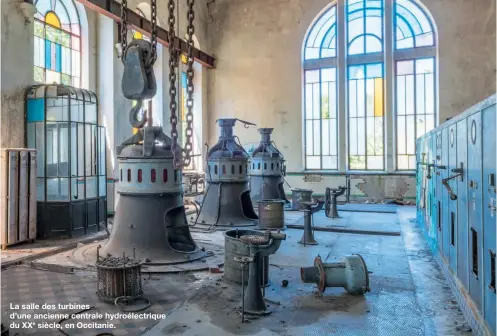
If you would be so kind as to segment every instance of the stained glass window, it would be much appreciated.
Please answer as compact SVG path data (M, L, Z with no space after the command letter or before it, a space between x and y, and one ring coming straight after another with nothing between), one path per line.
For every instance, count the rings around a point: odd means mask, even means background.
M435 90L434 65L434 58L421 59L402 61L398 61L396 65L397 87L396 86L397 94L396 106L397 116L396 120L397 138L397 170L413 170L416 168L415 147L415 140L435 127L435 99L434 94Z
M53 83L69 85L79 87L81 79L81 30L79 16L73 0L35 0L34 3L37 9L35 16L34 27L34 81L42 83Z
M408 0L395 0L395 33L396 49L402 49L434 45L434 37L433 28L430 20L425 13L421 10L419 6L412 1Z
M383 0L348 0L347 9L347 26L348 32L347 36L348 50L348 55L355 55L379 52L383 51Z

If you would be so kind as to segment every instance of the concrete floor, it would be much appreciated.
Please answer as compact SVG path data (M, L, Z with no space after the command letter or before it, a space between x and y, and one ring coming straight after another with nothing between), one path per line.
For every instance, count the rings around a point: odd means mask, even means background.
M354 213L347 217L347 226L351 228L383 227L401 231L402 236L391 236L322 232L314 232L319 245L305 247L297 243L304 231L289 229L285 230L287 237L276 254L270 257L270 286L266 288L266 295L274 312L270 316L253 319L243 325L238 311L241 301L241 287L227 285L222 279L222 275L205 272L182 274L156 274L144 276L145 295L154 303L146 312L169 314L164 320L120 320L112 331L114 335L250 335L410 335L449 335L453 336L472 335L467 330L463 317L445 281L419 231L411 220L415 217L414 207L398 207L398 214ZM76 303L84 302L95 306L95 312L120 312L117 307L99 302L95 297L96 275L89 270L78 270L73 274L46 272L19 267L14 267L2 272L2 315L5 319L10 314L9 303L49 302ZM318 295L314 284L302 284L300 278L300 267L311 265L318 254L327 261L352 253L360 253L364 258L370 272L371 291L363 296L348 295L343 288L327 289L323 295ZM194 233L195 238L215 244L223 245L223 235L219 232L207 233ZM67 330L69 335L95 335L98 329L74 330ZM328 219L318 215L315 219L315 226L326 226ZM23 334L40 335L50 335L56 333L34 331L22 330ZM19 277L35 282L32 286L19 283ZM281 285L282 280L289 280L289 285L285 289ZM292 216L286 216L289 223Z

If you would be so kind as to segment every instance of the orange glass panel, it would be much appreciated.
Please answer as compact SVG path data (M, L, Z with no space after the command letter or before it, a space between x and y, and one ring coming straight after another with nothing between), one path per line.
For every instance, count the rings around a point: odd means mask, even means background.
M53 12L48 12L45 17L45 22L48 24L58 28L61 28L61 23L57 15Z
M375 78L375 88L374 95L375 93L374 100L374 116L377 117L382 117L384 112L383 111L383 79L381 78Z

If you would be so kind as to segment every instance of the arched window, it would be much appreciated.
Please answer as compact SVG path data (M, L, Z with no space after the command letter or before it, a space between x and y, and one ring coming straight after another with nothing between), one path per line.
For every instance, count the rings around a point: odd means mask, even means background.
M421 136L435 127L436 121L436 106L435 59L436 55L434 29L431 21L422 9L415 2L408 0L396 0L394 5L395 19L395 49L394 54L396 77L396 109L396 115L397 145L396 166L397 170L412 170L416 169L415 148L415 141L417 137Z
M37 9L35 16L34 27L34 81L41 83L56 83L80 87L81 85L81 31L80 20L77 9L73 0L35 0L34 3Z
M304 135L305 147L305 169L313 169L334 170L338 169L337 142L337 68L337 9L334 5L319 18L307 36L304 53L305 83Z
M436 111L435 58L436 54L434 25L428 15L415 0L337 0L318 17L310 28L305 39L303 54L304 82L304 149L306 170L373 170L377 171L414 170L414 140L434 127ZM387 141L396 137L398 141ZM343 13L336 8L344 8Z

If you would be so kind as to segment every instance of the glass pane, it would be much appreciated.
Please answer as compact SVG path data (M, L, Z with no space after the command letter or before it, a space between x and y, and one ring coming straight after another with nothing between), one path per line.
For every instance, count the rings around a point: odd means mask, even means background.
M69 200L69 178L53 178L51 179L47 179L47 201L65 201Z
M425 46L433 45L433 29L429 18L414 1L408 0L395 0L395 11L396 19L395 17L397 35L396 33L396 45L397 49ZM412 43L415 41L415 45Z
M398 116L397 119L397 153L400 154L406 154L406 128L405 117L403 116Z
M97 117L96 104L86 103L85 106L85 120L87 123L96 124L97 122Z
M105 130L102 126L98 129L100 130L99 141L99 175L106 175L106 143Z
M305 142L306 153L307 155L311 155L314 153L313 140L313 124L312 120L308 120L307 122L306 120L306 130L305 128L306 136L306 144Z
M84 122L83 115L83 106L80 104L83 104L79 101L73 100L71 100L71 107L70 105L71 113L71 120L74 121Z
M34 81L39 83L43 83L45 82L44 75L45 74L44 69L35 66L34 69Z
M93 125L91 130L92 134L92 144L91 142L92 150L92 175L97 175L97 156L98 158L97 152L98 148L97 143L97 138L98 134L97 129L98 131L97 126Z
M46 157L47 161L46 168L46 177L58 177L58 137L57 122L47 122L46 125Z
M84 177L80 177L78 178L72 178L71 181L71 199L74 200L84 200L84 193L85 185L84 181L85 181Z
M59 176L64 177L69 176L69 123L59 123L59 146L58 144L59 150Z
M38 37L34 37L34 65L38 67L45 67L45 43L44 39Z
M415 140L416 138L414 130L414 125L415 119L414 121L414 116L407 116L406 119L406 137L407 141L406 150L407 154L415 154Z
M323 156L322 161L323 159L323 165L322 169L329 169L334 170L338 169L337 158L336 156Z
M75 123L71 123L71 176L78 176L77 170L78 166L78 142L83 142L81 141L83 140L78 137L78 125Z
M99 179L99 196L106 196L106 186L107 188L106 181L106 177L104 176L100 176Z
M91 177L87 177L86 190L86 198L93 198L97 197L97 177L95 176Z
M46 71L46 83L49 84L60 84L61 82L61 74L53 71L47 70Z
M45 140L44 127L44 123L40 122L36 122L36 138L37 160L37 176L40 177L44 177L45 175Z
M67 104L64 106L47 106L47 121L68 121L68 108Z
M82 124L77 124L78 130L78 152L77 150L78 156L78 176L85 176L85 140L86 142L85 136L84 125Z
M306 169L320 169L320 160L319 156L307 156L306 159Z
M337 41L333 38L336 34L336 6L333 6L323 14L316 22L310 31L306 40L305 59L314 59L319 58L319 51L322 47L332 49L334 49L333 41ZM326 53L323 53L322 57L330 57L330 55L323 55Z
M36 123L27 123L27 145L29 149L35 149L36 147Z
M91 176L92 174L92 167L93 163L92 150L93 137L92 132L92 126L90 125L85 125L85 152L84 150L85 156L85 176Z
M71 84L71 77L69 75L63 74L61 76L61 80L62 84L70 86Z
M44 38L44 25L43 23L36 20L34 22L34 35L41 38Z
M314 148L314 153L312 154L319 155L321 152L321 136L320 121L318 120L314 120L313 123L314 132L313 132Z
M37 178L36 181L36 187L37 201L44 201L45 199L45 182L44 178Z

